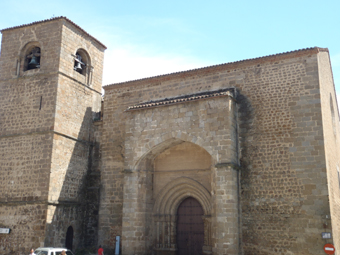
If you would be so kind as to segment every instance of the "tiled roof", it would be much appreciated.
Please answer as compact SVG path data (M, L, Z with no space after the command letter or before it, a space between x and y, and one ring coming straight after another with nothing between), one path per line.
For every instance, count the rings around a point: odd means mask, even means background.
M328 52L328 48L313 47L292 51L269 55L255 58L247 59L231 62L215 65L194 69L183 71L166 74L150 77L118 83L110 84L103 86L105 90L118 88L127 86L131 86L147 84L156 83L176 78L176 77L181 78L199 74L207 73L222 70L228 69L239 68L239 66L260 64L268 61L278 61L282 59L285 59L302 56L302 55L313 54L324 51Z
M20 28L24 27L38 24L52 21L60 19L64 19L73 25L84 33L88 36L95 40L98 43L103 47L106 49L108 48L98 40L89 34L79 26L67 18L63 16L58 16L60 17L52 17L54 18L44 20L21 25L7 28L0 30L0 32L6 31L8 30Z
M234 96L235 92L233 88L227 88L229 89L225 89L216 91L209 91L201 93L193 94L182 96L171 98L167 98L159 100L140 103L133 106L127 107L127 111L135 110L158 107L183 103L191 101L196 101L204 99L207 99L215 97L228 96L232 98L236 97Z

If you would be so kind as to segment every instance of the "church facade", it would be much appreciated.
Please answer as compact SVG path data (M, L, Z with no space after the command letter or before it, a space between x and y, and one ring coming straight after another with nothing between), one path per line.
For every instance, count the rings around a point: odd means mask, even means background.
M81 251L102 245L106 254L113 254L118 236L122 254L300 254L321 254L326 243L339 247L339 197L340 193L339 156L339 116L328 49L316 47L268 56L104 86L105 98L101 97L103 61L106 46L64 16L2 30L2 45L0 61L0 228L10 233L0 233L0 254L23 254L31 247L48 246L62 246Z

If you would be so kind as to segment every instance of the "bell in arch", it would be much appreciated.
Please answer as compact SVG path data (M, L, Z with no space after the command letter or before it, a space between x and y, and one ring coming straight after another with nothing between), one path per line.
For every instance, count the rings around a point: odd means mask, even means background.
M77 52L74 65L74 70L80 73L82 73L82 65L84 65L86 64L82 62L82 58Z
M30 68L34 68L39 67L40 63L38 62L37 57L33 55L28 65Z
M81 63L77 61L76 62L76 63L74 67L74 70L78 71L78 72L82 70Z

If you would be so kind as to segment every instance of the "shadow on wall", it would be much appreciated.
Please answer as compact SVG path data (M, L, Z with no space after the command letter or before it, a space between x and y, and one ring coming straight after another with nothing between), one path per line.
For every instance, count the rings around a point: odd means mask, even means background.
M45 246L64 247L74 251L77 249L87 247L96 247L98 240L97 234L98 222L99 196L100 179L99 164L99 144L95 137L93 121L95 115L89 106L84 113L82 122L77 123L77 120L71 120L73 126L80 127L77 137L55 135L54 140L49 192L49 201L47 217L47 225L45 239Z

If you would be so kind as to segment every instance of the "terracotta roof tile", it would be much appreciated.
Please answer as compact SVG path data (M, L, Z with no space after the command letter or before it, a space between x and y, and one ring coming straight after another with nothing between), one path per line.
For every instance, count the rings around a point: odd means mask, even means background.
M8 30L20 28L24 27L38 24L52 21L62 19L64 19L73 25L84 33L88 36L95 40L98 43L103 47L106 49L108 48L98 40L89 34L79 26L67 18L63 16L58 16L60 17L54 17L50 19L46 19L41 21L31 22L33 23L25 24L21 25L7 28L0 30L0 32L6 31Z
M176 97L171 98L167 98L153 101L144 102L128 107L126 111L137 110L141 109L159 107L168 105L172 105L192 101L196 101L215 97L228 96L232 98L235 98L236 93L234 88L227 88L229 89L225 89L216 91L208 91L200 93L193 94Z

